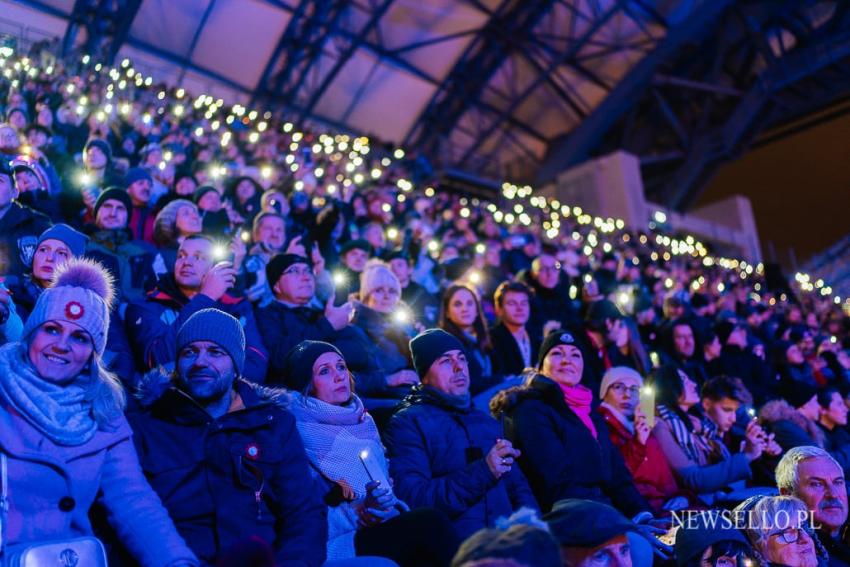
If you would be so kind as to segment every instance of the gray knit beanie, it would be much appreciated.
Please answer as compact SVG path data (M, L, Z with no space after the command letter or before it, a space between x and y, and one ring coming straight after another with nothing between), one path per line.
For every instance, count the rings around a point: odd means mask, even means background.
M176 352L178 353L188 344L198 341L209 341L218 345L226 351L233 361L239 375L242 376L245 358L246 341L244 331L239 320L226 312L213 308L207 308L198 311L190 316L178 330L176 342Z
M154 222L154 232L153 237L155 242L160 245L164 245L175 241L177 236L176 220L179 211L182 207L187 206L197 209L196 205L190 201L185 199L177 199L168 203L157 215Z

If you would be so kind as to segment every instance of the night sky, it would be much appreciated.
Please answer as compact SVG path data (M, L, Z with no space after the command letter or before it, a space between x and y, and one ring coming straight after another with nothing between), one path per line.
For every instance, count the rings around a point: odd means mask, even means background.
M822 251L850 232L850 116L845 116L749 152L740 159L722 166L701 196L697 206L721 199L734 194L741 194L749 197L752 203L765 261L772 261L768 242L773 242L778 259L788 271L795 268L790 261L789 250L793 248L798 264L802 265L813 255Z

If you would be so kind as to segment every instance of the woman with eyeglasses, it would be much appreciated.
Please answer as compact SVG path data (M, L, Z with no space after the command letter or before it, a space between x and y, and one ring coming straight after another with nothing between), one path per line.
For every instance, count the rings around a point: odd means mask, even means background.
M688 504L688 498L681 493L669 465L657 440L652 436L647 417L643 414L639 405L643 379L637 371L628 367L613 367L606 371L601 383L600 392L601 403L597 410L605 421L611 441L619 449L640 493L655 511L666 509L678 509Z
M809 510L801 500L790 496L761 497L753 504L747 501L735 510L743 515L744 533L768 565L791 567L816 567L820 558L826 563L827 554L814 532L813 519Z

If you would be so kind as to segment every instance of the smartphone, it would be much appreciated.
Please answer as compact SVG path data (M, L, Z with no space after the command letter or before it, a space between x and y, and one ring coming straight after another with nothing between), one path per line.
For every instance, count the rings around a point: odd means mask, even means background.
M655 424L655 392L653 387L649 386L643 386L640 390L639 406L642 412L646 416L647 424L651 430Z
M360 459L371 481L376 481L380 482L380 486L391 490L391 485L383 470L377 457L368 449L363 449L360 453Z

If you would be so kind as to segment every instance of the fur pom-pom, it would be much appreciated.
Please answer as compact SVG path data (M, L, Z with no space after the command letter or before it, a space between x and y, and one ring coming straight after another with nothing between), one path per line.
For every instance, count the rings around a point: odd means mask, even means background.
M62 265L56 270L51 287L69 286L89 289L105 301L107 308L111 310L114 294L114 279L107 269L98 262L94 260L82 257L75 257Z

